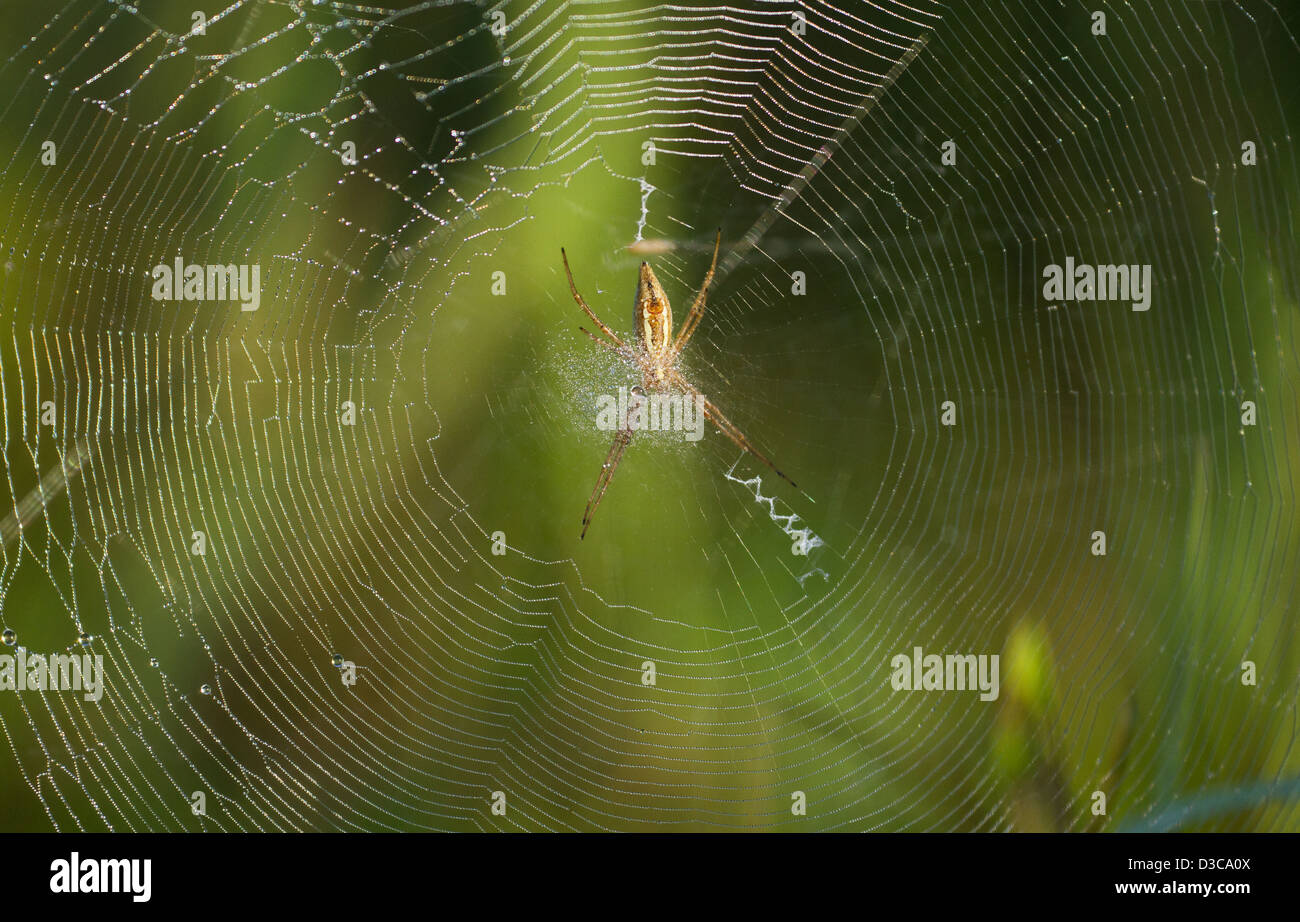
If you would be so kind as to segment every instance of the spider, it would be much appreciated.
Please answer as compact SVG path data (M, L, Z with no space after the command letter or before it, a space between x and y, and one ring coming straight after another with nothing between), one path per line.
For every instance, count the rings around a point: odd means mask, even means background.
M599 345L615 353L642 372L643 386L633 388L633 401L623 425L616 435L584 513L580 539L584 538L593 517L633 436L632 420L637 403L648 392L663 392L675 388L700 402L706 418L741 449L757 458L793 487L797 488L793 481L752 445L741 431L677 371L677 366L681 353L698 326L704 310L707 291L715 271L721 236L719 229L710 267L684 323L674 341L671 305L663 289L648 262L641 262L634 306L635 347L629 347L592 311L578 291L564 249L561 254L571 293L576 302L608 339L603 339L583 327L578 328Z

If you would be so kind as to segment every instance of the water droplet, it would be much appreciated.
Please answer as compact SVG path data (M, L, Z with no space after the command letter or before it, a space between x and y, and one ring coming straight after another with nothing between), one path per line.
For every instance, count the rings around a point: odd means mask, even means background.
M340 653L334 653L331 659L333 666L341 669L345 661L344 656Z
M89 647L94 639L92 635L88 633L83 632L79 634L78 641L81 646L85 647Z
M156 657L149 659L149 665L152 667L158 667L159 663L158 659Z
M6 646L14 646L16 643L16 633L11 629L5 628L0 636Z
M211 684L204 684L201 686L200 691L203 695L211 695L213 691Z

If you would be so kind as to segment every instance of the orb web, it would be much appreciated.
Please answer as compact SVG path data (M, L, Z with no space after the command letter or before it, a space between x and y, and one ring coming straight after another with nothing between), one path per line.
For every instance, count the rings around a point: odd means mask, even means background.
M56 830L949 829L1296 828L1296 348L1295 160L1284 81L1296 71L1295 17L1268 3L1136 3L1110 9L1104 27L1079 3L857 4L415 3L397 11L350 3L244 0L200 11L172 3L74 0L0 37L4 163L0 168L0 353L6 505L0 575L6 650L103 656L104 698L34 691L0 696L15 825ZM794 491L713 431L697 444L669 432L638 434L583 542L578 521L610 439L593 424L595 400L636 376L581 336L557 252L565 244L580 289L603 320L628 337L637 263L649 258L683 319L720 227L721 267L683 371L801 485ZM1001 656L1000 695L895 690L892 662L915 651ZM1045 299L1043 270L1064 261L1151 266L1151 305ZM258 267L261 301L157 299L154 268L181 264Z

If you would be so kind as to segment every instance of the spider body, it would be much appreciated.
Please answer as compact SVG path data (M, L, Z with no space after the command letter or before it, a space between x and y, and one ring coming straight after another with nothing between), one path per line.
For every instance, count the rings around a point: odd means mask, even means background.
M644 375L644 386L648 389L660 389L668 383L672 360L671 338L673 325L671 305L651 267L645 262L641 263L634 309L634 327L636 331L638 358Z
M561 253L572 297L606 337L602 338L583 328L579 328L597 344L614 352L642 372L643 387L633 389L635 399L622 426L617 433L585 511L582 532L584 538L592 518L635 431L636 408L646 392L679 391L698 400L707 418L738 447L754 456L794 487L794 482L753 446L739 429L732 423L679 372L677 366L681 353L697 327L704 309L708 287L715 271L721 235L719 230L710 267L683 325L674 340L672 312L668 298L648 262L641 263L634 305L635 346L629 347L590 309L578 291L563 247Z

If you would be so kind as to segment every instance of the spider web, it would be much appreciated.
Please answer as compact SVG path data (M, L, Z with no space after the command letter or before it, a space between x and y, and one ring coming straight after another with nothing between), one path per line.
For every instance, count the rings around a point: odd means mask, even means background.
M105 658L102 701L60 692L0 692L11 827L61 830L668 829L1096 830L1198 823L1210 828L1296 830L1297 583L1296 204L1294 22L1269 2L868 4L415 3L401 9L347 3L246 0L194 10L177 3L73 0L39 21L15 2L1 43L0 374L7 511L0 577L3 623L31 653L87 649ZM611 438L593 424L596 399L637 378L580 334L557 252L564 244L587 302L626 337L638 262L651 260L682 320L722 227L724 255L702 324L683 357L683 372L797 482L796 492L713 431L694 444L671 432L638 432L583 542L579 517ZM1152 304L1044 301L1042 268L1065 261L1152 265ZM1001 655L1001 695L893 690L892 658L924 652ZM152 267L184 263L259 266L262 303L154 300Z

